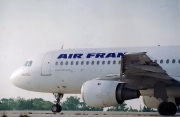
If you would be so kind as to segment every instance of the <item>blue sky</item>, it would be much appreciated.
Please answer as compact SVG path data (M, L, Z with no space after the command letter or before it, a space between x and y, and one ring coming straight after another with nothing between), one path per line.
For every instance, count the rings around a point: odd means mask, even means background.
M44 94L25 91L15 87L10 82L9 78L12 72L24 63L29 57L42 52L56 49L60 49L63 44L65 48L89 48L114 47L145 46L168 45L180 45L180 1L178 0L28 0L0 0L0 71L1 69L0 78L1 83L0 88L0 98L5 97L7 98L20 96L25 98L40 97L49 100L54 100L53 94Z

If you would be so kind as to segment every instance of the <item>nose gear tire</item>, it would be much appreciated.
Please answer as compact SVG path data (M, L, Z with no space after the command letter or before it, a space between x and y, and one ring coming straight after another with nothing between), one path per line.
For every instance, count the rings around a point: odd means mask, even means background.
M61 112L62 108L59 104L54 104L52 107L52 112Z

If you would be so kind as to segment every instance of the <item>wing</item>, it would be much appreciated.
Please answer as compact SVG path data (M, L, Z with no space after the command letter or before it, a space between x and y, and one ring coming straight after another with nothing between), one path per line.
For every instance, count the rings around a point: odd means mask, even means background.
M154 62L150 59L145 52L140 52L142 53L137 53L125 54L121 59L121 74L120 79L126 83L128 87L139 89L142 89L149 88L153 87L156 83L161 82L165 83L167 86L172 85L179 85L180 83L169 76L166 72L158 63Z

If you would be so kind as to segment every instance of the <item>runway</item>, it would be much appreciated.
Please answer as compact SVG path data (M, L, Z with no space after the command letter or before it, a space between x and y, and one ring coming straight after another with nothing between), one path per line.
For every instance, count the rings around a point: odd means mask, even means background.
M53 113L50 111L0 111L0 117L2 117L4 113L7 117L20 117L20 115L28 115L26 116L21 116L24 117L75 117L73 116L80 117L132 117L139 116L144 117L142 116L148 117L157 116L161 116L156 112L118 112L110 111L112 112L102 111L63 111L60 113ZM180 117L180 113L178 113L174 116L178 117L178 116Z

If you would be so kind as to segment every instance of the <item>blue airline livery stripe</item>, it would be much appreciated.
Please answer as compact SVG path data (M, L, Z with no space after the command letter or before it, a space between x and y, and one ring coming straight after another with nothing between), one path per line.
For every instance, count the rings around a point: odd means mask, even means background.
M86 58L119 58L125 54L121 52L119 53L88 53L87 55L81 54L83 53L69 54L60 54L57 59L70 59L83 58L81 57L86 56Z

